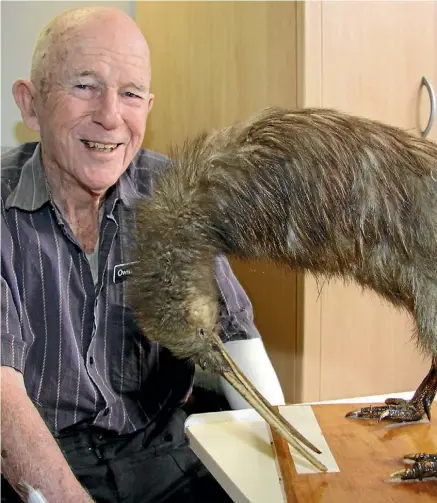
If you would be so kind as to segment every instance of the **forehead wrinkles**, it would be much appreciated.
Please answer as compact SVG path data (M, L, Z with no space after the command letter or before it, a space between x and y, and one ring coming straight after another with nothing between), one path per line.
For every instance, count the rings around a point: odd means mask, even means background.
M94 71L104 77L113 77L122 78L128 81L134 80L144 85L149 84L150 74L149 61L144 54L137 54L124 50L124 51L93 42L92 44L87 40L77 40L64 45L59 51L58 56L58 61L68 75L78 74L82 71Z

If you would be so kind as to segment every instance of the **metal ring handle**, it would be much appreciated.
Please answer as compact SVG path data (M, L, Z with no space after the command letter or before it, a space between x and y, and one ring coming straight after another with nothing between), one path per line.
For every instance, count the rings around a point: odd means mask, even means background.
M425 86L428 92L431 106L430 113L427 126L421 133L421 137L426 137L429 133L433 125L435 117L436 109L436 99L434 91L431 84L426 78L427 77L422 77L421 86Z

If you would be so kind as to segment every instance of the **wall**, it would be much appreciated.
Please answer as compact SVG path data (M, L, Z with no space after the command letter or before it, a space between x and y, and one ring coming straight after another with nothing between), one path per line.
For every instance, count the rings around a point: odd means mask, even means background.
M14 81L19 78L28 78L30 73L31 60L33 48L37 37L42 28L55 16L64 10L77 6L88 5L111 5L124 11L135 19L135 1L86 1L82 2L66 1L25 1L17 0L7 1L1 0L1 146L3 150L29 140L38 139L37 135L26 128L22 122L20 113L12 95L12 86Z

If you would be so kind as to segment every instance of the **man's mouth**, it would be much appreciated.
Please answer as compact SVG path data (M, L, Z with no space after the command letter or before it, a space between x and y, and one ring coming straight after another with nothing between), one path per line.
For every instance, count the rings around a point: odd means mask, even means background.
M116 149L122 143L103 143L85 140L86 139L81 139L82 143L84 143L88 148L101 151L104 152L110 152Z

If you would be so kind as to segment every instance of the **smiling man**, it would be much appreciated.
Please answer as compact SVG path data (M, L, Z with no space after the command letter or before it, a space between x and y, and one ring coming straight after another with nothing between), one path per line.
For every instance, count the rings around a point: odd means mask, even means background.
M26 125L41 134L41 142L21 145L2 156L1 340L2 502L27 500L23 482L41 490L49 503L112 502L198 502L202 501L225 502L229 499L189 448L184 433L184 405L192 389L194 370L192 363L175 359L166 349L150 343L137 326L125 294L134 247L130 239L129 226L134 224L134 202L151 194L154 175L166 166L166 158L141 148L147 120L155 98L150 91L151 70L148 45L134 21L123 13L109 8L95 7L70 10L57 17L43 30L34 51L30 80L17 80L12 92ZM284 403L281 389L253 322L250 302L233 274L225 257L216 257L217 281L220 292L222 336L230 353L263 394L274 404ZM229 386L222 389L233 408L247 405Z
M20 80L14 84L13 92L26 124L32 129L40 132L42 161L54 201L67 220L84 251L94 251L98 234L98 211L106 192L126 170L142 143L148 114L152 107L154 96L150 92L150 62L148 46L140 31L129 17L104 9L73 10L56 19L42 33L35 48L30 81Z

